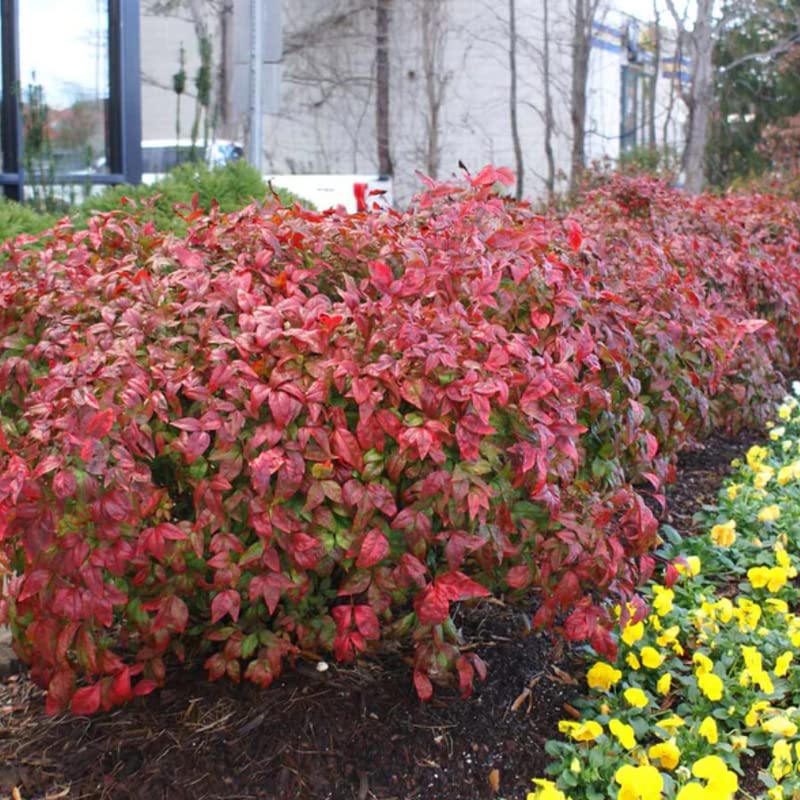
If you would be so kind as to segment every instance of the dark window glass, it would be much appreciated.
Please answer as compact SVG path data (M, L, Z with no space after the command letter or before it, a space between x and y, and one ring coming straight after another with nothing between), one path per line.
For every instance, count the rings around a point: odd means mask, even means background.
M28 183L35 197L37 184L43 187L54 182L80 181L90 175L108 171L109 41L109 0L25 0L19 4L20 82L23 142L22 155Z

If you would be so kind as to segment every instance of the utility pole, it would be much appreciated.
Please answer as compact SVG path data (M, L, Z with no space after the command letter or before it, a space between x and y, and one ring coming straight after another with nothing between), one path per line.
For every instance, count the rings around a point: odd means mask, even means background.
M263 83L263 33L264 25L262 0L250 0L251 24L250 47L250 88L249 111L249 139L248 146L250 163L260 174L262 171L263 133L263 105L262 101Z

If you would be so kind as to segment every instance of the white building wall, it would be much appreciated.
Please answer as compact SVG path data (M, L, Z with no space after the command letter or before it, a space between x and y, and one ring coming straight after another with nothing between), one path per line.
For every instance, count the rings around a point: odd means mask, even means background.
M442 22L436 35L434 96L440 96L438 178L460 173L459 160L475 173L487 162L516 168L511 131L508 4L486 0L397 0L393 5L390 48L390 87L391 144L395 202L402 206L421 187L417 172L428 173L431 108L422 23L422 4L442 3ZM372 4L354 0L283 0L283 55L280 109L265 116L264 172L270 174L377 174L377 153L375 129L375 14ZM547 173L544 143L543 19L541 2L517 2L518 124L523 156L525 196L542 197ZM189 90L198 64L196 37L190 19L142 17L144 138L165 138L174 133L175 96L171 88L179 41L185 41ZM620 155L620 69L628 54L617 37L600 30L591 54L587 117L587 161ZM554 123L552 142L561 189L569 172L571 139L570 102L572 31L570 0L550 0L549 44ZM247 135L245 72L242 65L241 43L237 29L248 30L248 0L233 0L227 66L231 100L227 128L219 134L244 141ZM598 21L609 30L622 29L624 16L606 9ZM190 128L194 104L184 96L185 136ZM220 53L219 28L211 26L216 33L215 54Z

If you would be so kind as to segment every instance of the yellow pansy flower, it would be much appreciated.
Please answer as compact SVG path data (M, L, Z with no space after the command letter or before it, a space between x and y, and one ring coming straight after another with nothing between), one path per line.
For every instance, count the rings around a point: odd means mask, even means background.
M777 658L775 663L774 672L777 677L783 677L788 673L789 665L791 664L794 655L792 651L787 650Z
M661 666L665 657L652 646L644 646L640 653L642 664L649 669L656 669Z
M623 631L621 637L624 643L632 647L636 642L642 638L644 634L644 625L642 621L634 623L628 622Z
M653 613L648 616L648 622L654 631L659 632L661 631L663 626L659 617Z
M748 450L746 456L746 460L749 467L753 470L757 470L768 456L769 452L767 448L753 444Z
M706 716L703 720L698 731L699 735L706 739L709 744L716 744L718 741L718 731L717 724L714 718L710 716Z
M674 591L657 584L652 586L654 597L652 605L658 616L663 617L671 611L673 607L674 597Z
M634 748L636 744L635 732L632 726L622 722L619 719L613 718L608 721L608 729L617 739L622 746L629 750Z
M685 725L684 719L676 714L672 714L672 715L662 720L656 722L657 726L669 732Z
M636 654L631 652L626 655L626 663L631 669L635 671L640 669L641 665L640 661Z
M763 712L770 708L771 708L771 702L764 700L753 702L745 718L745 724L749 727L753 728L758 724Z
M715 702L721 699L723 695L724 687L723 683L720 677L713 673L705 673L697 677L697 685L701 692L709 699Z
M736 541L736 524L735 520L731 520L725 523L714 525L711 530L710 535L711 541L716 545L722 547L729 547Z
M568 797L564 793L557 788L555 783L551 781L543 779L533 779L533 783L539 787L533 792L527 794L526 800L572 800Z
M735 501L737 497L739 491L742 487L742 484L733 483L728 486L726 490L727 496L730 501Z
M714 664L712 660L703 653L694 653L692 659L693 663L696 665L695 674L699 676L709 673L713 670Z
M732 799L738 789L738 776L728 768L723 760L719 756L712 755L701 758L692 765L692 772L695 777L703 779L707 781L708 798L713 797L717 800L725 800Z
M788 578L793 578L797 576L797 569L792 564L791 559L782 542L776 542L774 546L774 550L777 564L785 570Z
M768 800L784 800L783 786L777 785L767 791L767 796Z
M789 610L788 603L784 600L780 598L769 598L764 601L765 606L771 611L778 614L785 615L787 614Z
M656 744L650 747L648 751L649 758L660 763L664 769L671 770L677 766L680 760L680 750L675 743L675 739L670 740Z
M756 589L766 587L769 592L775 593L786 584L788 576L787 571L784 567L777 566L773 567L757 566L749 569L747 575L752 586Z
M782 467L778 470L777 479L779 486L784 486L790 482L794 476L794 471L792 465L787 465Z
M758 490L763 490L775 474L774 470L768 466L762 466L756 473L753 480L753 487Z
M737 606L733 611L733 615L737 620L740 632L746 632L749 630L754 630L758 625L762 612L760 606L747 598L739 597L737 600Z
M729 740L733 752L737 752L744 749L748 747L748 737L745 735L732 735Z
M622 672L606 662L599 661L592 666L587 673L587 682L589 687L595 689L601 689L608 692L622 677Z
M631 707L642 708L646 707L649 703L648 697L643 690L637 687L633 687L625 690L624 695L625 700Z
M791 418L792 410L790 406L786 404L781 404L778 408L778 417L783 420L788 420Z
M661 800L663 787L663 779L660 772L654 767L650 765L633 766L626 763L615 772L615 781L621 786L616 800Z
M658 692L663 695L667 695L669 693L671 686L672 677L670 673L665 673L658 679L656 687Z
M762 722L761 727L765 732L772 734L776 734L784 737L791 738L795 736L798 730L798 726L793 722L784 714L778 714Z
M603 732L602 726L594 720L579 722L568 720L561 720L558 724L558 730L562 733L568 734L574 741L585 742L595 741Z
M770 522L775 521L780 518L781 514L780 506L776 504L772 504L762 508L758 513L758 520L762 522Z
M785 427L781 426L777 426L770 430L769 437L772 441L777 441L784 436L786 431Z
M774 743L772 750L773 759L770 767L770 771L774 779L778 781L792 772L793 762L791 750L791 746L786 740L782 739Z

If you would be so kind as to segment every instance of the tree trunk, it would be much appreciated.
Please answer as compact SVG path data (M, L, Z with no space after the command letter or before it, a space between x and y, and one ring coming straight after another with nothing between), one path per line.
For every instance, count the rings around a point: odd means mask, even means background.
M509 0L509 58L510 80L510 94L509 98L511 130L515 159L516 185L516 200L522 200L524 185L524 170L523 157L519 131L517 110L517 61L516 0Z
M591 0L574 0L574 16L571 93L572 148L571 157L571 177L570 188L573 195L579 189L585 167L585 130L587 103L587 87L592 25L594 8Z
M712 16L714 0L697 0L697 14L690 42L692 53L692 83L689 108L688 135L684 157L685 187L688 192L696 194L701 192L704 184L704 166L710 114L713 100L713 84L712 61L713 46L712 33Z
M652 149L657 147L656 123L656 104L659 73L661 64L661 38L660 17L656 0L653 0L654 28L654 64L650 92L648 108L648 133L649 145Z
M548 194L548 199L552 199L555 192L555 161L552 141L554 133L554 117L551 85L550 62L549 13L549 0L542 0L543 6L543 47L542 54L543 62L544 118L544 147L547 164L546 186Z
M389 59L389 36L391 5L391 0L377 0L376 5L376 129L378 170L381 175L392 175L393 169L390 147L390 82Z
M440 141L440 124L441 110L449 77L444 64L445 34L445 13L444 0L421 0L418 6L422 28L422 56L427 112L425 121L426 129L426 140L424 148L427 175L432 178L438 178L441 154Z

